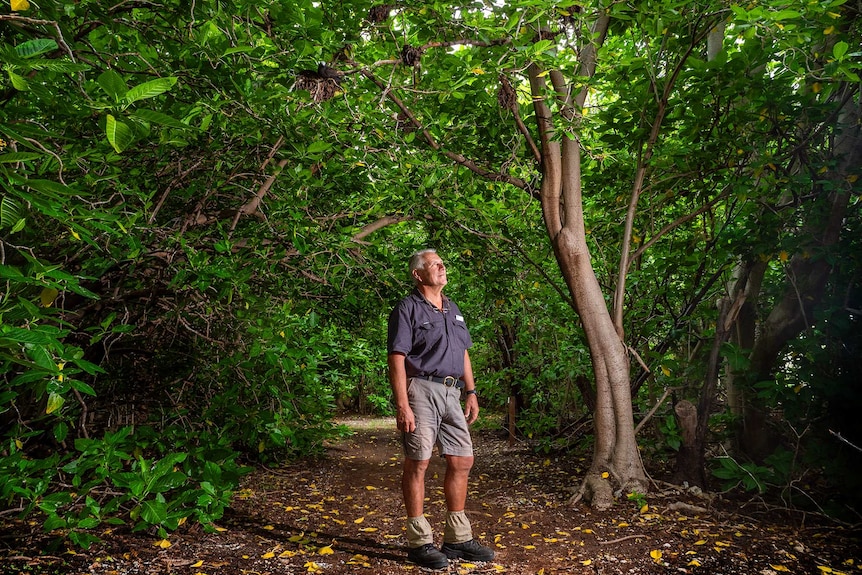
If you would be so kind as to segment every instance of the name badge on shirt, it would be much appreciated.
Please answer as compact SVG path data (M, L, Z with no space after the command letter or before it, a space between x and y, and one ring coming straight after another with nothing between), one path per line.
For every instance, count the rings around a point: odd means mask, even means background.
M464 322L464 320L463 316L455 314L457 315L455 317L456 321Z

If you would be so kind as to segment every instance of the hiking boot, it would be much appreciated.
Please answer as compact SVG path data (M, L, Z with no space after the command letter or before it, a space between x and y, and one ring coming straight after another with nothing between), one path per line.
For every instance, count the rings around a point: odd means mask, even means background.
M474 538L468 541L461 543L452 543L444 542L441 550L443 554L450 559L464 559L470 561L490 561L494 559L495 551L478 543Z
M409 561L423 567L431 569L439 569L448 568L448 560L446 556L432 544L428 543L421 546L408 549L407 557Z

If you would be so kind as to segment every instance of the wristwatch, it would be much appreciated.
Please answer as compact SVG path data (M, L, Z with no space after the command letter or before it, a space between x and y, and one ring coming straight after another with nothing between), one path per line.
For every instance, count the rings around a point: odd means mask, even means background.
M478 394L476 389L471 389L469 390L465 390L464 393L465 397L469 395L476 395L478 398Z

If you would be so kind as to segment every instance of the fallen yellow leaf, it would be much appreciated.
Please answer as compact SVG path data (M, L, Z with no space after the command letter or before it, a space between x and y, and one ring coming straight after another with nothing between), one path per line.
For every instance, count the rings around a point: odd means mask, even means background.
M591 565L592 561L593 560L588 559L583 561L580 563L584 566L588 566Z
M659 550L654 550L650 551L650 557L657 563L661 561L662 556L662 552Z
M697 567L701 566L700 562L696 559L692 559L687 565L688 566L693 566Z
M275 529L273 525L266 525L262 527L264 528L262 529L269 530L273 530Z
M191 565L190 567L197 568L203 566L204 562L203 560L199 560L199 561Z
M360 517L354 520L355 525L356 524L361 524L365 519L365 517Z
M786 566L780 565L770 565L770 566L774 571L781 572L789 572L790 570Z
M365 489L369 491L372 491L377 489L377 487L369 485L365 486Z
M335 553L331 545L330 545L322 547L318 550L318 554L323 555L330 555Z
M163 539L153 544L163 549L168 549L171 545L171 544L167 539Z
M275 553L273 552L267 552L260 557L263 559L269 559L275 557Z

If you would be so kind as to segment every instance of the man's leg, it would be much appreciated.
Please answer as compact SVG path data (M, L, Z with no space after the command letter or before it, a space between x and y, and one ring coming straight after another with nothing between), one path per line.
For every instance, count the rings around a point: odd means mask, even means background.
M425 488L425 474L429 464L429 460L417 460L405 458L403 466L402 483L402 491L405 505L408 517L417 517L423 515L424 508Z
M474 456L454 456L446 455L447 465L444 481L444 492L447 508L450 512L461 511L465 509L468 486L469 473L474 463Z
M447 455L447 468L444 483L444 491L447 507L447 511L442 552L451 559L461 559L477 561L491 561L496 556L493 550L480 544L474 539L471 526L465 512L469 473L474 461L473 456L457 456Z
M429 460L415 460L408 457L404 461L402 480L402 489L405 506L408 515L406 535L408 546L408 559L421 566L432 569L442 569L448 566L448 558L433 545L433 532L430 524L424 516L425 474L429 464Z

